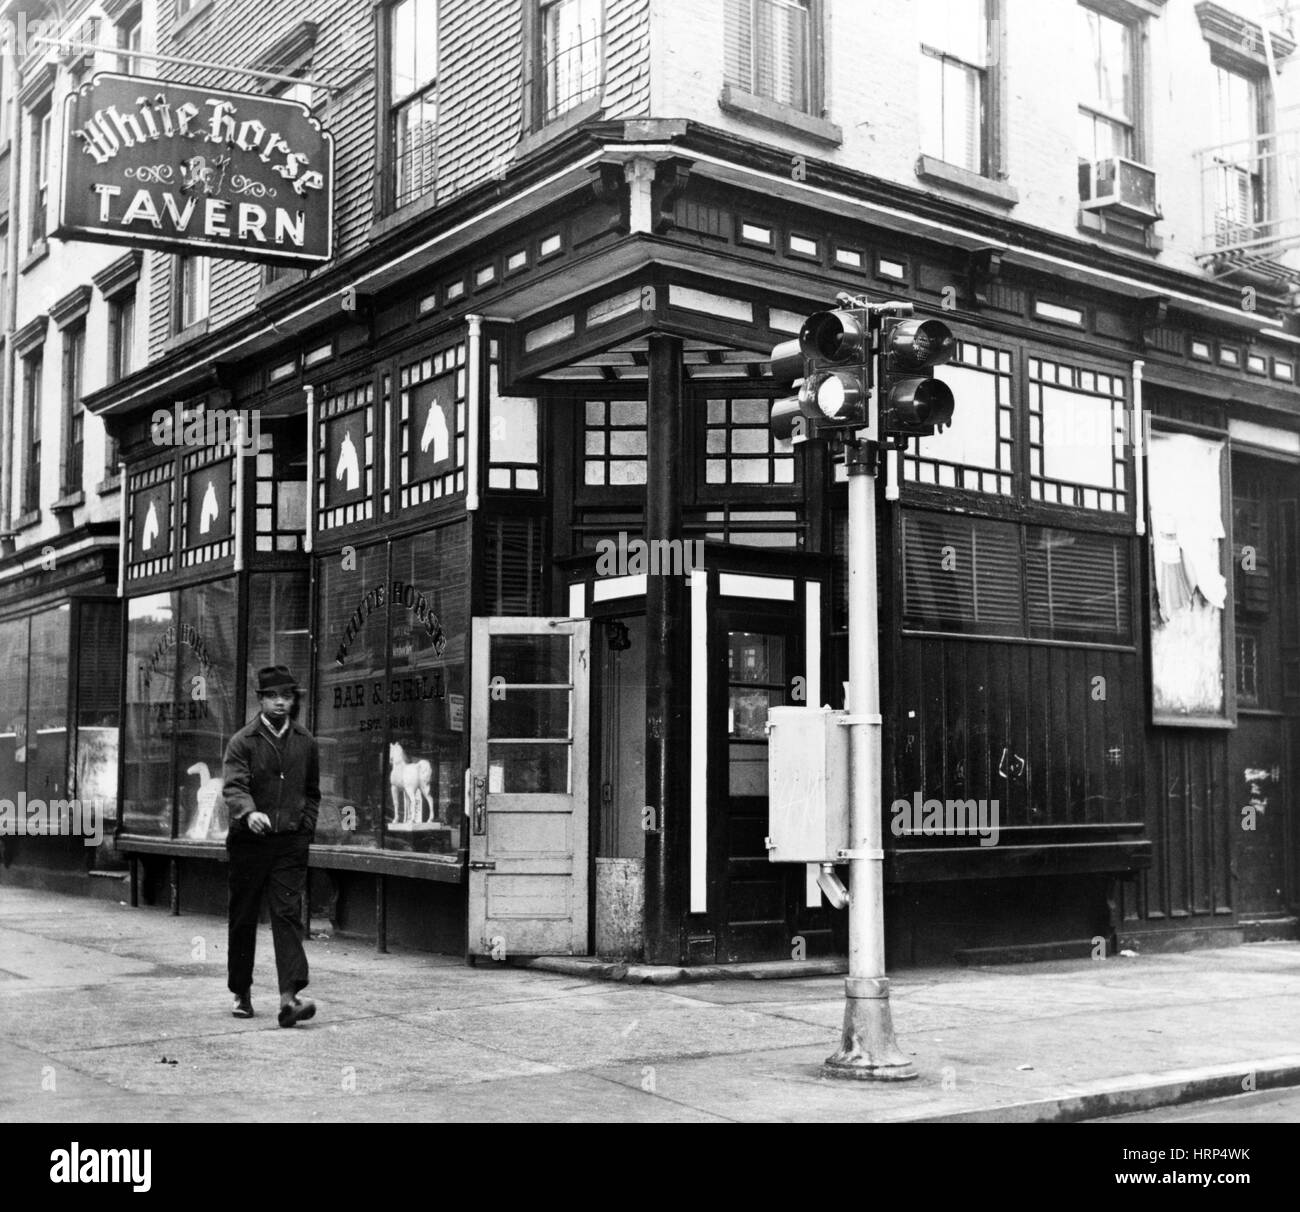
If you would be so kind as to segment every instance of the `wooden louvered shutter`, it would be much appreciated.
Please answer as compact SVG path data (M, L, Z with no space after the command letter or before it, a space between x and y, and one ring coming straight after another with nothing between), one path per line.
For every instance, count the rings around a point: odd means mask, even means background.
M903 577L905 622L913 626L981 634L1020 635L1024 629L1022 579L1018 526L1012 523L911 512L903 518Z
M1128 639L1130 631L1130 600L1128 539L1122 536L1078 532L1042 527L1028 527L1026 538L1026 587L1031 637L1067 639Z
M489 614L534 616L541 614L542 560L540 523L537 518L524 516L502 516L488 520L484 568L485 584L484 600Z

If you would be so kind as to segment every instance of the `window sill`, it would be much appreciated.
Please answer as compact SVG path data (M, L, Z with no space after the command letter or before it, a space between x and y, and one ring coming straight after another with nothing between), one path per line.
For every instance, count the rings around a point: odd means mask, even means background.
M1077 225L1080 232L1099 237L1124 247L1157 254L1163 250L1163 241L1152 230L1158 220L1154 218L1147 220L1116 218L1104 213L1080 208Z
M106 477L95 488L95 492L99 495L104 496L115 493L119 493L121 489L121 477L120 472Z
M38 524L41 517L41 510L38 508L20 514L13 522L13 528L16 533L32 527Z
M164 342L162 348L162 353L166 355L206 335L209 330L209 320L204 318L175 334Z
M264 283L259 289L253 300L255 307L260 307L273 298L306 280L306 271L302 269L292 269L287 271L285 275L271 282Z
M603 96L595 95L569 108L530 134L523 136L516 145L513 157L515 161L523 160L542 147L586 122L598 119L603 111Z
M173 42L183 41L202 17L212 9L212 0L197 0L191 11L180 18L174 23L171 32L171 38Z
M367 234L368 241L379 240L400 228L434 210L438 203L436 187L417 198L373 222ZM391 164L386 168L391 171Z
M55 512L68 511L85 503L84 490L78 489L64 495L52 503L51 510Z
M718 103L721 109L745 119L786 133L790 133L831 146L841 145L843 138L842 130L837 124L778 102L738 89L730 84L724 84Z
M27 255L19 266L19 273L25 273L49 255L48 240L40 239L31 245Z
M921 180L942 185L971 194L994 204L1012 208L1020 202L1018 192L1014 187L948 163L931 156L923 154L918 157L916 165L916 174Z

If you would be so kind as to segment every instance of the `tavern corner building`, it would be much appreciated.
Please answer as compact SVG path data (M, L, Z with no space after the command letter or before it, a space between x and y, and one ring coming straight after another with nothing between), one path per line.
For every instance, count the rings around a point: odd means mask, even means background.
M768 861L768 711L844 705L848 661L847 480L832 443L775 436L770 351L841 295L908 302L954 330L954 424L886 458L877 481L886 923L892 965L1296 937L1300 686L1300 53L1277 6L1128 0L851 3L847 0L284 0L117 0L57 13L94 31L4 56L0 202L7 198L0 615L0 797L97 799L109 818L106 840L6 835L0 877L211 911L224 899L223 747L255 710L254 670L285 663L304 684L299 718L321 742L322 806L311 858L311 912L361 936L467 955L600 954L691 964L843 953L847 928L806 865Z

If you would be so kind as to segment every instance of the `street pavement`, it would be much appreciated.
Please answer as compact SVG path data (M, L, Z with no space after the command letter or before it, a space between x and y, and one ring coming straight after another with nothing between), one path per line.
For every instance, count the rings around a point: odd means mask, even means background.
M894 974L891 1004L899 1042L920 1073L914 1082L881 1084L828 1079L820 1064L838 1046L844 984L840 976L636 983L398 951L379 955L368 940L336 938L307 943L319 1015L295 1030L279 1029L269 928L260 928L253 1020L234 1020L225 986L225 920L13 887L0 889L0 1122L427 1121L874 1121L1044 1122L1090 1119L1250 1091L1300 1085L1300 943L1273 943L1106 960L917 970Z

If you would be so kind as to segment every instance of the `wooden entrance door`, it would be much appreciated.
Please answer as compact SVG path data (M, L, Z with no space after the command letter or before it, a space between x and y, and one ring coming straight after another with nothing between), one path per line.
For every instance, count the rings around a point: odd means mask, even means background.
M469 952L502 960L510 955L584 954L588 953L588 743L589 623L584 620L511 617L473 619L473 674L469 787Z

